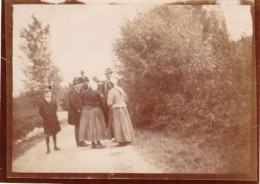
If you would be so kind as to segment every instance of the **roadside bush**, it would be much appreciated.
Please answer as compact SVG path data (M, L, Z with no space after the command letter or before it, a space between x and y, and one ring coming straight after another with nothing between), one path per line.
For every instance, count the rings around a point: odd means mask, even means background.
M60 87L59 90L55 96L56 102L57 100L58 106L60 111L65 111L69 110L67 108L67 96L69 92L69 87Z
M20 139L25 136L28 132L32 131L35 127L41 127L42 125L42 120L38 112L38 106L34 105L35 104L31 102L31 100L27 95L23 94L18 97L14 98L13 99L13 133L12 138L13 136L13 141Z
M136 126L142 126L155 131L167 131L178 135L180 139L193 139L201 141L201 147L206 150L213 148L223 154L230 166L230 170L241 171L250 163L249 155L251 115L251 72L252 50L252 37L244 37L238 41L230 40L222 12L216 8L197 6L176 6L167 5L154 8L150 12L138 15L133 21L126 23L121 30L121 37L114 43L114 50L118 58L118 70L123 75L122 82L123 86L130 98L130 112Z

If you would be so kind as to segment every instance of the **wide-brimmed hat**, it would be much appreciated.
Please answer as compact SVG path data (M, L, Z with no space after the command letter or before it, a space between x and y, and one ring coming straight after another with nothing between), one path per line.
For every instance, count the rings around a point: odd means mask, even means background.
M111 68L107 68L105 72L105 75L113 73L113 70Z

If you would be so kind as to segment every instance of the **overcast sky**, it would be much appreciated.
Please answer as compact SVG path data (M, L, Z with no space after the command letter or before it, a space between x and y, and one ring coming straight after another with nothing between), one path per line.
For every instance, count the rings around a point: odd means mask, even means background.
M127 19L133 19L138 12L147 11L155 4L108 5L102 4L91 4L89 5L14 5L13 19L14 23L13 30L13 81L14 89L13 94L16 96L19 92L23 90L23 82L24 76L21 70L23 67L19 56L23 56L22 52L19 48L21 41L19 35L21 28L31 22L31 15L34 14L44 25L49 24L51 34L50 43L53 61L60 68L63 78L63 85L67 85L75 77L80 75L80 71L84 70L86 74L90 77L97 75L101 78L104 78L105 67L112 66L114 57L112 51L112 44L115 39L120 36L120 28ZM252 23L250 11L250 6L229 5L227 6L222 6L231 38L236 40L240 38L241 33L248 35L252 35Z

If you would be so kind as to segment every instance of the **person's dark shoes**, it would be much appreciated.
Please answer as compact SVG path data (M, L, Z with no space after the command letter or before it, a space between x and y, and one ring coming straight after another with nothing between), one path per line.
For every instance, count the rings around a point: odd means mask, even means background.
M98 149L106 148L106 146L101 144L96 144L95 148Z
M117 142L115 138L111 138L112 143L113 142Z
M62 150L56 146L55 148L54 146L54 150L57 151Z
M82 142L81 145L81 146L85 147L90 145L84 142Z
M120 144L119 142L117 146L126 146L127 144L127 142L120 142Z
M93 144L92 142L91 148L95 149L97 145L98 144Z
M50 149L47 149L46 155L47 154L51 153L50 152Z
M84 142L80 142L76 145L79 147L85 147L90 145Z

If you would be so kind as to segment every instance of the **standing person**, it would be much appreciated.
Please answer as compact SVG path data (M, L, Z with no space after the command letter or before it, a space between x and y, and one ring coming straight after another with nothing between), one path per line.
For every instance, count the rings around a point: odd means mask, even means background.
M110 108L109 115L109 124L111 124L115 141L119 143L118 146L124 146L131 142L133 139L134 135L132 123L128 112L124 98L125 98L125 93L122 88L117 85L119 80L115 77L111 77L110 81L113 85L113 88L109 90L108 95L107 103Z
M108 91L112 88L113 88L113 84L110 81L111 75L112 77L113 72L111 68L107 68L105 72L106 79L103 86L104 92L104 101L107 102L108 95ZM109 108L107 104L105 103L104 109L104 113L106 124L107 127L111 127L109 125ZM111 134L111 135L113 139L113 134L111 131ZM112 130L108 130L110 131Z
M89 89L85 91L82 95L83 101L83 105L84 105L82 110L80 122L79 139L83 141L84 140L93 142L92 143L92 148L104 148L107 146L102 145L100 141L105 139L105 131L106 133L105 121L104 117L103 112L101 109L104 103L102 98L100 94L97 90L97 85L94 81L90 81L89 84Z
M82 141L79 141L79 127L81 111L82 106L82 102L80 94L80 90L81 86L79 79L75 78L74 78L71 90L69 91L68 98L68 123L75 126L75 135L76 145L79 147L89 146L84 142Z
M54 100L52 96L52 92L48 89L45 89L44 92L44 98L41 103L39 109L39 113L41 116L43 120L43 125L46 142L47 150L46 154L48 154L50 153L50 149L49 144L51 135L53 137L54 149L56 151L60 150L61 149L57 147L57 139L56 134L61 130L57 115L57 104L55 100Z
M80 75L79 79L81 83L88 83L89 82L89 78L86 76L85 75L83 69L81 72L81 77Z
M98 90L97 91L99 92L103 99L104 99L104 93L103 95L104 87L103 83L99 83L97 84L98 86Z
M81 76L79 78L80 83L82 84L81 91L82 92L88 89L88 85L89 79L87 76L85 76L83 69L81 72Z

